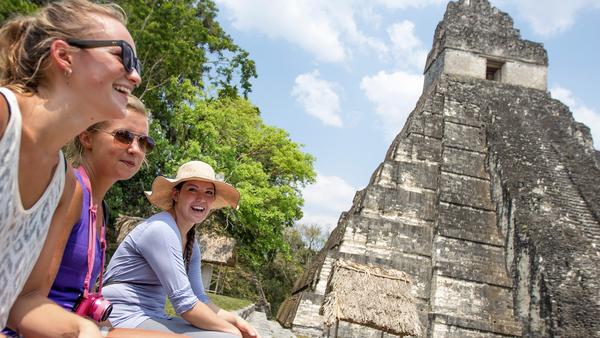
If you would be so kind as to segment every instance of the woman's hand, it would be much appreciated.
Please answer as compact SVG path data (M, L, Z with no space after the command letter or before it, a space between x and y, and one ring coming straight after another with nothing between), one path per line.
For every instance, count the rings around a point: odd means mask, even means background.
M236 316L236 322L234 325L239 329L242 334L242 338L260 338L260 336L256 330L245 320L242 318L238 316Z
M242 338L242 334L238 328L231 322L217 315L211 307L212 303L206 304L199 301L189 310L181 314L181 317L194 326L205 330L225 332L233 334Z

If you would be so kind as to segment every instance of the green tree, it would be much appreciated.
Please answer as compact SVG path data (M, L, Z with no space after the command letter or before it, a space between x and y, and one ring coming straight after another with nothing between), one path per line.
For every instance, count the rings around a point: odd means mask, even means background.
M257 76L254 62L249 57L248 53L235 44L215 19L218 11L213 1L179 0L118 0L117 3L121 5L128 14L128 27L137 45L138 54L144 66L142 86L134 92L145 101L154 111L157 118L162 121L169 121L168 115L173 113L173 108L183 99L177 87L186 81L206 92L213 91L221 95L236 96L240 90L244 97L251 91L251 79ZM169 129L168 124L162 123L163 127Z
M270 306L269 310L271 317L276 314L281 304L291 293L295 282L310 264L324 243L321 239L325 239L326 233L316 225L306 225L297 223L292 227L286 228L284 232L284 246L276 254L273 259L267 262L255 271L251 271L245 266L237 266L233 269L227 268L218 268L227 270L222 282L223 292L228 295L242 298L251 299L257 304L262 304L259 287L262 289ZM255 276L259 276L259 281L254 280Z
M33 12L38 6L35 1L21 0L14 0L10 1L0 1L0 23L4 22L7 19L13 16L25 14Z
M213 220L227 227L228 232L235 237L239 244L238 253L247 263L257 267L274 258L277 251L284 246L283 232L285 228L293 226L294 222L302 217L301 207L303 203L301 188L306 184L313 181L315 175L312 167L313 157L302 152L299 145L290 140L289 135L281 129L265 125L260 116L258 109L245 99L237 97L224 97L208 101L198 96L185 101L175 108L178 112L169 123L176 136L167 142L161 144L156 154L152 154L151 160L160 159L159 163L166 174L173 174L181 163L194 159L200 159L210 164L218 171L223 172L226 179L240 190L241 198L239 210L235 212L231 210L215 213ZM128 203L127 208L148 213L148 202L138 205ZM152 123L158 129L158 124Z

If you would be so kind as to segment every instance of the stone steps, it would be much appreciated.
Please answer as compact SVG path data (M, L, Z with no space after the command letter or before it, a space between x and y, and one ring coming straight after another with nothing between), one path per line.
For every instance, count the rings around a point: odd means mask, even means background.
M262 312L255 311L250 313L246 319L258 332L262 338L296 338L296 336L289 330L282 327L278 322L274 321L267 320L266 314Z
M555 183L549 188L548 195L573 211L573 220L581 222L583 226L583 234L592 241L595 245L600 246L600 225L591 212L588 205L579 191L573 182L567 169L561 165L556 167L554 181ZM544 149L542 152L551 163L562 163L561 157L557 154L555 149Z

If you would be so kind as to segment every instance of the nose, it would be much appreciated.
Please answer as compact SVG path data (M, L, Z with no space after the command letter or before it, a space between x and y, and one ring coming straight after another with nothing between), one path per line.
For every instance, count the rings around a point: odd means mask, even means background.
M136 86L136 87L140 85L141 81L142 81L141 76L137 71L138 70L133 69L133 71L127 74L126 78Z
M143 155L145 155L145 153L142 149L139 142L139 137L134 137L134 138L131 144L129 145L128 150L131 153L139 153Z

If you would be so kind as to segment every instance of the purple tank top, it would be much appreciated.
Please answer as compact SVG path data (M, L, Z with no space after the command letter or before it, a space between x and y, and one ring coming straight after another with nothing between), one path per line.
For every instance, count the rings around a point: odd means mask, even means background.
M89 191L85 189L85 185L79 172L77 170L75 174L83 191L83 201L80 219L73 227L66 245L59 270L51 289L48 297L55 302L67 310L72 311L75 303L78 298L83 292L83 287L88 268L87 257L89 234L89 220L90 198ZM96 240L94 262L90 282L90 288L93 289L101 268L102 251L99 238L97 236Z

